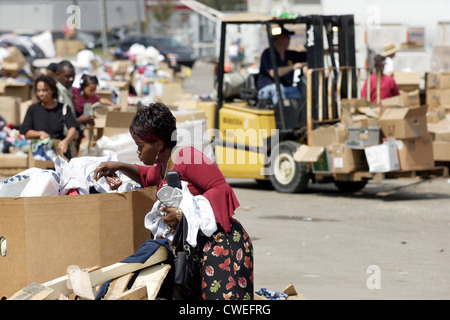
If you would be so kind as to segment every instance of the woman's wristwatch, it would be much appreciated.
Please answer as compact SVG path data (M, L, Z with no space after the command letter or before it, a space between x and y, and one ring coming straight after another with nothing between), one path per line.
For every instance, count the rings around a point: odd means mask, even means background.
M176 212L176 216L178 220L179 221L180 221L182 217L182 213L181 209L178 208Z

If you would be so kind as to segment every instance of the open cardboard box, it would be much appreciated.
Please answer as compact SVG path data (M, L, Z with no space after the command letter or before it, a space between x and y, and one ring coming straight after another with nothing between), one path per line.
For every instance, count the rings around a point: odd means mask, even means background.
M139 246L151 237L150 231L144 227L144 217L151 209L154 203L156 190L152 187L121 193L109 193L82 195L71 195L42 197L0 198L0 237L4 238L0 259L0 297L11 295L32 282L42 283L66 273L67 267L74 264L82 268L98 266L103 267L122 260L136 252Z
M427 120L426 116L427 110L427 106L422 106L418 108L398 107L385 107L382 111L381 115L379 119L379 123L381 130L385 137L393 137L399 139L415 138L427 135Z
M31 144L28 153L28 167L30 168L37 167L35 168L48 169L53 169L55 168L54 163L54 161L46 160L41 160L35 159L32 153L32 152ZM58 155L59 155L67 161L67 158L60 152L58 148L58 144L61 140L56 139L52 139L53 145L53 149L58 157Z

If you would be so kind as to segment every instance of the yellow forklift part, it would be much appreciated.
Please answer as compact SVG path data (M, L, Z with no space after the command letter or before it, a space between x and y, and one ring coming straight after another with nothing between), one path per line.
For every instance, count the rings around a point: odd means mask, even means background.
M277 132L273 110L259 110L242 103L229 104L225 103L219 113L219 136L214 140L216 161L224 176L228 177L243 178L264 179L264 168L268 159L268 155L271 145L277 137Z

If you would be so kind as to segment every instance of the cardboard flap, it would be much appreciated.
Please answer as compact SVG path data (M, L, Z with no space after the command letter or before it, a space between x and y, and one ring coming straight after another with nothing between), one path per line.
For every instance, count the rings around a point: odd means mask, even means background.
M129 127L135 115L135 112L122 112L108 111L106 115L105 127L103 133L103 135L110 137L117 134L129 132Z
M298 162L317 162L325 148L322 146L313 146L301 145L297 150L295 154L294 155L294 160Z

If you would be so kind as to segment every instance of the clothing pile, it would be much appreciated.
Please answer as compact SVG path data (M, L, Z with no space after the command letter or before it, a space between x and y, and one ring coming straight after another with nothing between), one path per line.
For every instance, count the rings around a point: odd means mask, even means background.
M35 168L30 168L16 175L6 179L0 183L0 197L22 197L45 196L72 195L76 195L98 193L123 192L136 190L141 188L141 186L124 175L120 171L117 178L121 181L119 188L111 190L110 184L104 177L97 181L93 180L93 174L96 167L103 161L117 161L117 156L113 154L103 157L86 157L74 158L69 162L59 156L55 158L55 170L51 170Z
M29 141L16 129L9 125L0 117L0 154L4 153L23 152L25 153L28 152L29 145Z

